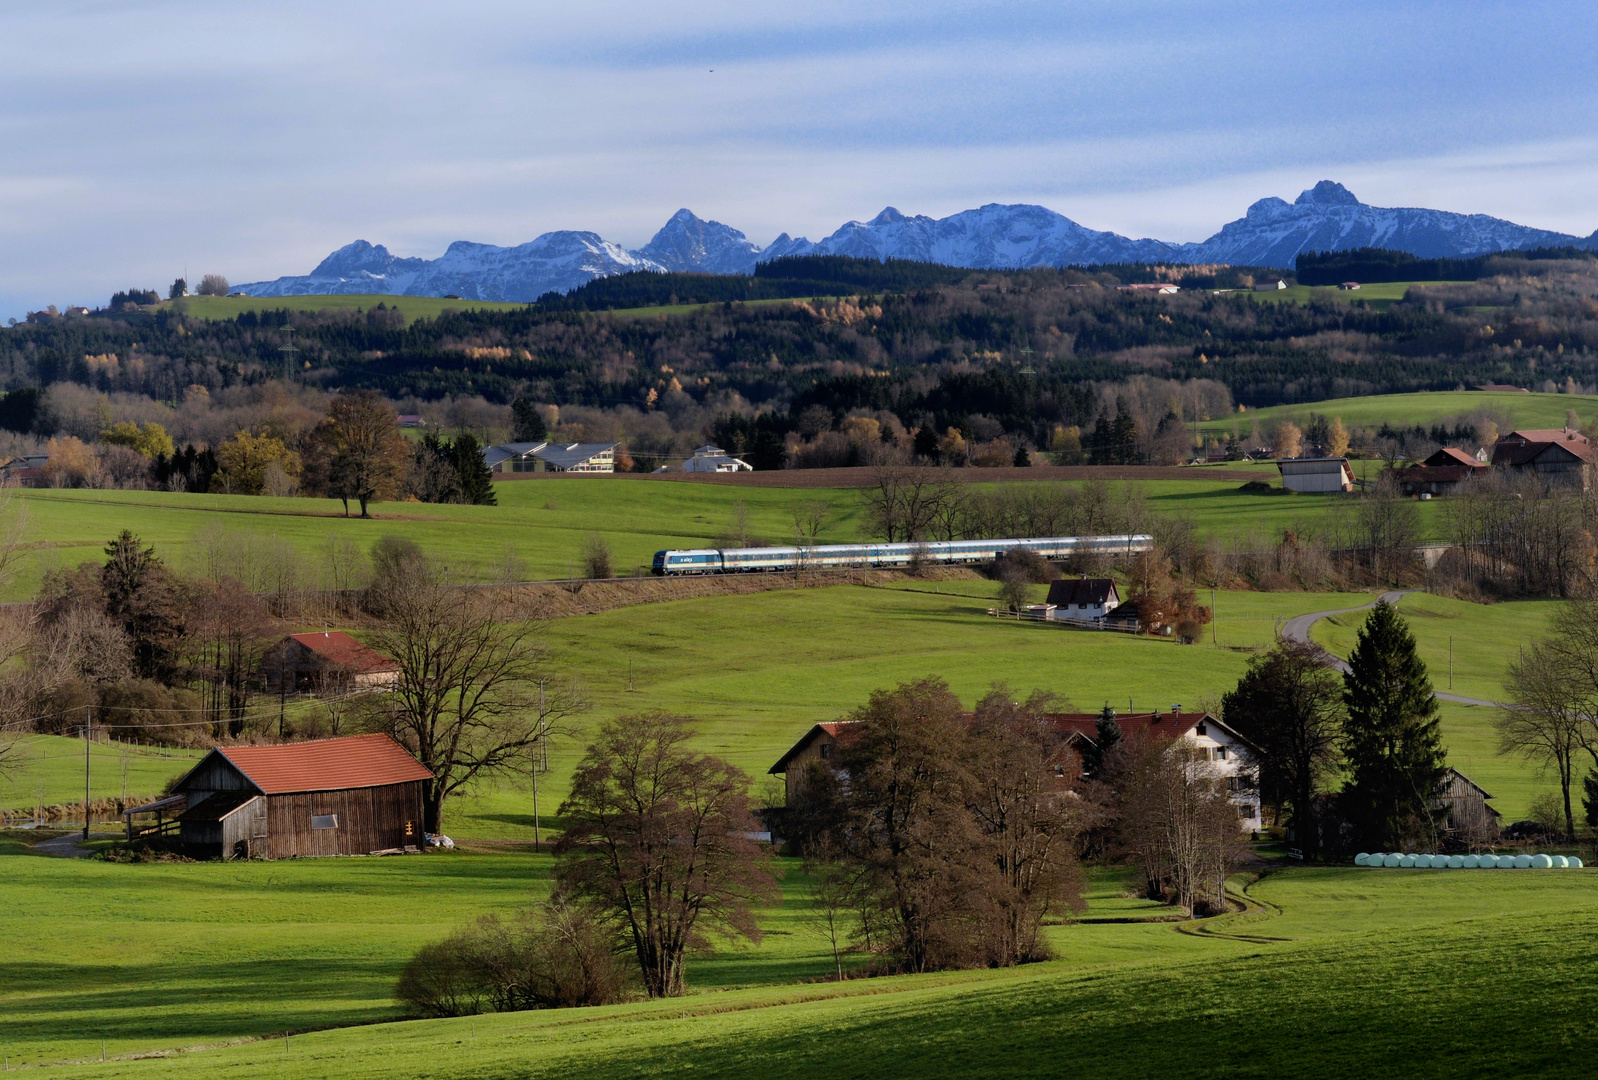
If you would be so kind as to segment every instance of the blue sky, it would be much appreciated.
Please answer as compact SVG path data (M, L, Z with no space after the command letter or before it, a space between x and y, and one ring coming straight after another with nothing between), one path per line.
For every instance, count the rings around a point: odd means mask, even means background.
M1590 46L1598 37L1598 6L1580 3L931 3L490 3L166 3L0 0L0 319L49 303L103 304L112 290L219 271L236 283L307 271L331 249L361 237L403 255L437 256L454 239L515 244L554 228L588 229L637 247L681 205L740 228L762 245L783 231L815 238L887 206L939 216L992 201L1041 203L1091 227L1175 241L1201 240L1265 194L1290 198L1322 177L1342 181L1366 202L1482 212L1585 236L1598 227L1598 88Z

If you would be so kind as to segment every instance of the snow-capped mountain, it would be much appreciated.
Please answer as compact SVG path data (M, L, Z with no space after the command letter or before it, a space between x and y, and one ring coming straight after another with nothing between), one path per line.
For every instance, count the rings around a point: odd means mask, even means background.
M680 209L655 235L650 242L633 254L649 259L671 271L728 274L750 274L762 249L747 239L743 232L715 221L703 221L687 209Z
M1598 232L1587 238L1527 227L1493 217L1414 208L1382 208L1363 204L1343 186L1327 179L1300 194L1292 204L1274 196L1255 202L1244 215L1201 243L1173 244L1089 229L1045 207L1022 204L990 204L943 218L908 216L889 206L868 222L851 221L817 243L783 234L763 250L735 228L679 210L643 248L630 251L591 232L555 231L513 248L457 240L439 259L396 258L384 246L357 241L333 252L308 275L240 285L236 289L256 297L346 293L461 297L482 300L531 301L549 291L568 291L600 277L636 270L746 274L758 263L788 255L831 254L881 259L896 258L983 269L1157 261L1290 267L1298 253L1379 246L1432 258L1541 246L1598 247Z
M760 255L762 261L789 255L844 255L878 259L897 258L984 269L1143 261L1169 261L1176 250L1170 245L1151 239L1132 240L1114 233L1091 230L1042 206L992 204L939 219L919 215L910 218L890 206L868 222L851 221L818 243L782 235Z
M1454 257L1519 248L1583 244L1587 241L1565 234L1526 227L1485 215L1469 215L1419 208L1382 208L1361 203L1346 187L1325 179L1303 193L1291 204L1273 196L1251 204L1243 218L1229 223L1205 242L1181 246L1180 261L1290 267L1299 252L1346 250L1367 246L1405 251L1424 258Z

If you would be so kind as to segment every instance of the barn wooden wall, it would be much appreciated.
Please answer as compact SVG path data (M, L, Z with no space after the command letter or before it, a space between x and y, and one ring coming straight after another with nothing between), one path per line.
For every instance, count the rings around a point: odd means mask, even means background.
M276 858L366 854L373 851L407 847L419 848L422 843L422 782L414 781L378 787L267 796L266 805L267 858ZM312 829L312 817L321 815L337 815L338 827L331 829Z

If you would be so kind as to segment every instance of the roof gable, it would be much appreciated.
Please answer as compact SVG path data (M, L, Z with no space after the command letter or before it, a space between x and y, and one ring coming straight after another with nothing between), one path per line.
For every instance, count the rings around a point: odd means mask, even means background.
M1069 578L1054 581L1050 585L1047 603L1059 606L1082 604L1101 606L1113 595L1119 603L1119 594L1112 579Z
M808 748L817 737L824 734L838 741L844 732L859 721L818 722L798 740L767 772L772 775L785 773L788 765L794 758Z
M364 674L400 671L400 666L397 661L364 645L347 633L340 631L325 631L290 635L290 639L324 660L357 673Z
M174 787L179 788L214 756L219 756L264 795L374 787L434 778L432 773L387 734L378 733L272 746L217 747Z

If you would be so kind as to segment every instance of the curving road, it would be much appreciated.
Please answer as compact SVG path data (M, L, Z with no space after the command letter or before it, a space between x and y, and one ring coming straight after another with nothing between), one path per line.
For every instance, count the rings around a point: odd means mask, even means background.
M1335 615L1366 610L1374 606L1377 600L1372 603L1352 608L1330 610L1303 615L1287 620L1282 626L1281 635L1284 639L1311 643L1311 627L1320 619ZM1503 707L1497 702L1434 691L1434 696L1441 700L1464 704L1491 707ZM1422 590L1391 590L1380 595L1378 599L1395 605L1404 595ZM1349 669L1345 660L1333 657L1332 666L1345 674Z

